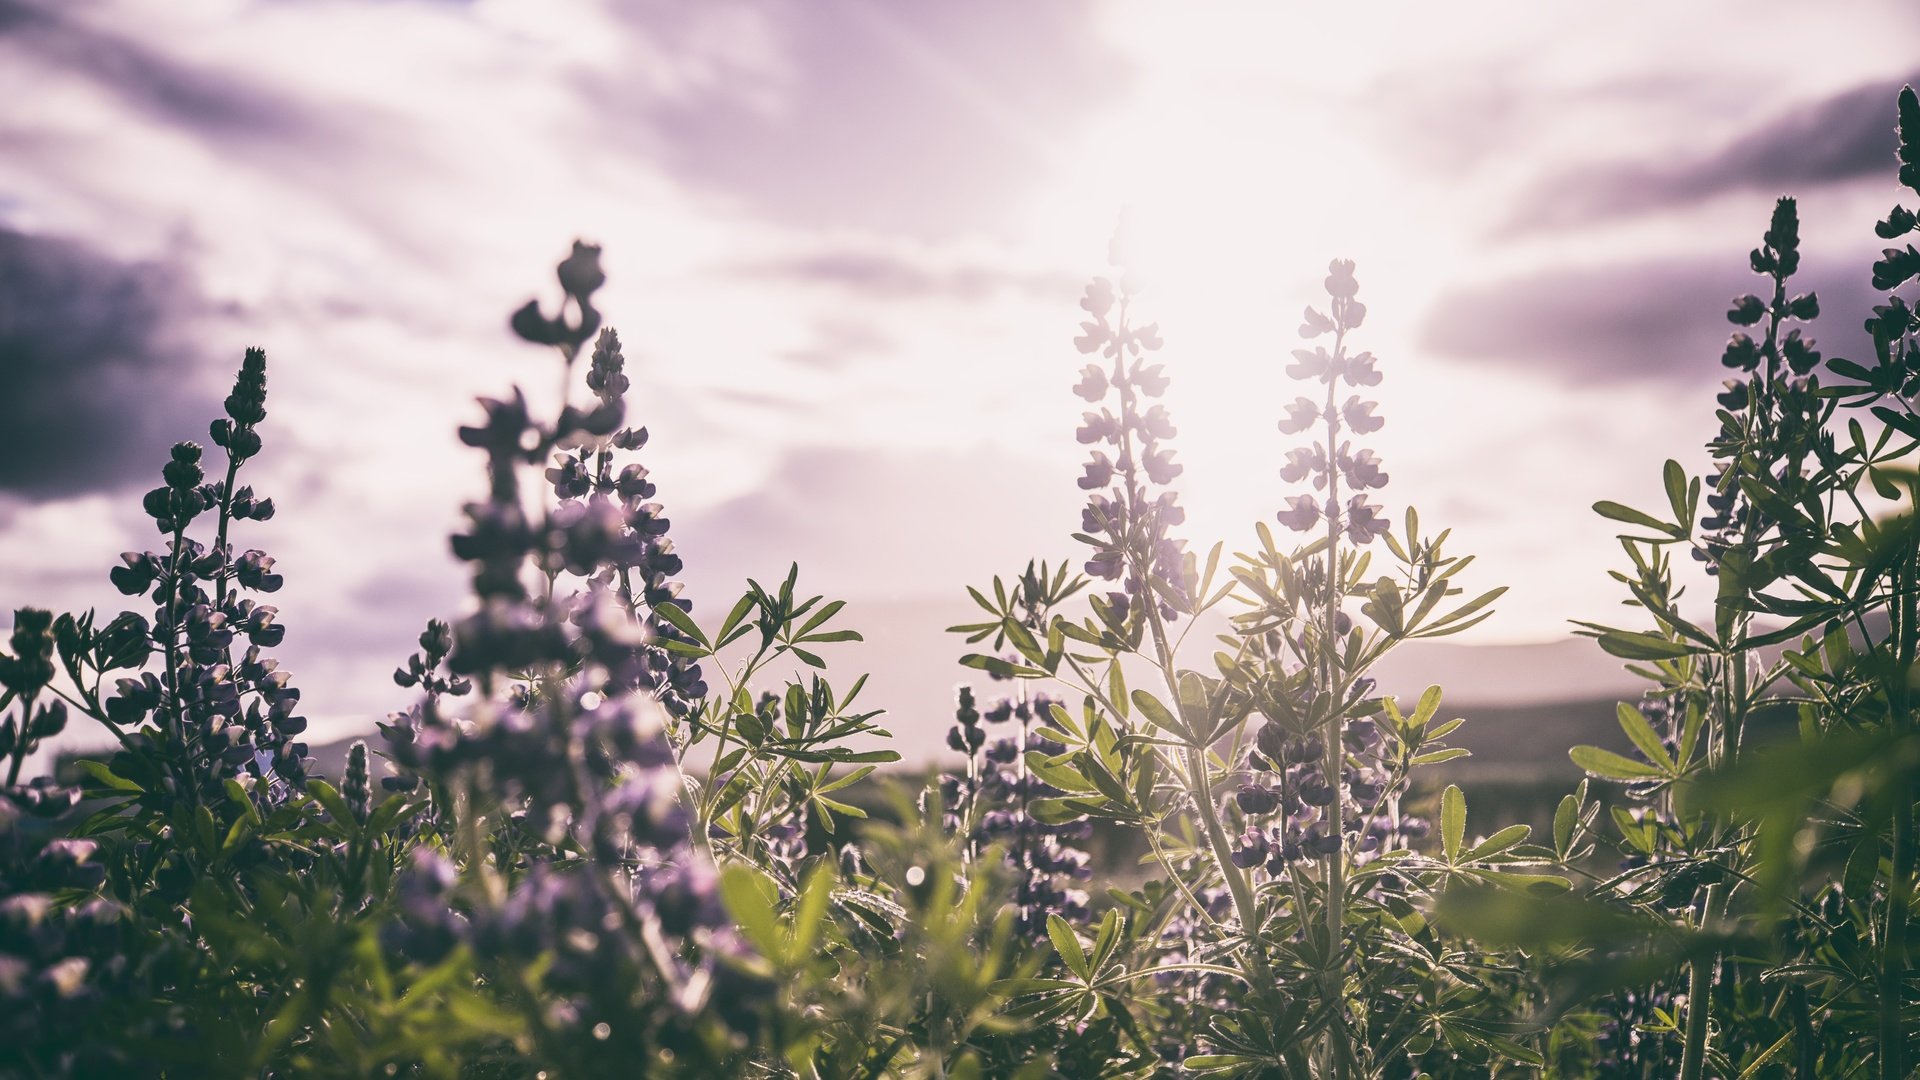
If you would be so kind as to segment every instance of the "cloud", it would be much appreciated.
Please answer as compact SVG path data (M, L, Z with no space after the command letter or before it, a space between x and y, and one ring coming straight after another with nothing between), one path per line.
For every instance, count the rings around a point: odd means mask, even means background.
M630 130L636 100L649 117L640 134L673 172L704 190L725 193L776 220L945 234L996 225L1007 206L1022 197L1081 122L1124 90L1130 71L1095 31L1092 3L1038 6L1014 0L954 5L831 0L633 7L632 32L652 50L662 41L699 45L722 28L742 53L718 61L749 73L748 88L660 103L648 72L586 77L585 92Z
M214 396L194 384L194 356L177 341L176 326L200 307L196 292L182 269L166 263L122 264L71 241L0 230L0 490L43 496L119 487L156 472L171 441L216 409Z
M1731 297L1756 290L1761 280L1730 258L1680 258L1596 266L1554 267L1498 281L1456 287L1436 300L1420 332L1422 347L1462 359L1518 368L1567 384L1590 385L1646 380L1693 383L1725 376L1718 359L1732 328L1723 316ZM1826 314L1808 331L1826 355L1863 356L1871 354L1855 317L1877 302L1863 271L1872 256L1843 263L1806 263L1791 284L1795 292L1816 291Z
M173 60L139 43L22 0L0 0L0 44L10 43L39 64L66 69L112 92L126 105L157 120L214 135L241 138L303 136L310 127L306 111L267 88Z
M885 354L898 348L897 344L877 328L862 322L847 320L819 320L812 329L810 340L799 348L786 351L781 357L801 367L823 372L835 372L843 370L862 358Z
M1703 156L1672 162L1621 160L1560 172L1544 179L1522 196L1509 227L1524 230L1560 226L1688 205L1728 192L1800 190L1864 177L1891 176L1895 162L1894 99L1901 84L1916 77L1876 81L1778 113Z
M691 595L710 598L739 588L740 580L723 580L721 573L751 575L763 581L785 573L789 560L800 564L803 582L830 595L896 596L957 594L961 584L1020 569L1029 557L1081 557L1080 546L1065 537L1077 525L1081 494L1071 485L1072 461L1039 466L1004 450L985 446L925 451L872 450L837 446L810 446L793 450L755 491L675 521L673 535L687 560ZM991 491L991 506L980 500Z
M1064 276L1014 268L955 256L934 257L909 251L843 244L824 244L813 250L740 264L726 272L789 285L815 285L836 288L869 300L911 300L936 299L975 303L1003 291L1033 295L1053 293L1072 295L1078 283Z

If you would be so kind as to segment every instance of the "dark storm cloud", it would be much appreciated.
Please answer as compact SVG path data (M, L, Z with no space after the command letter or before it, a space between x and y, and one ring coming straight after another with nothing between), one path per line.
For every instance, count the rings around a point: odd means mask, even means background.
M308 126L301 109L262 87L174 61L144 45L70 17L53 4L32 4L19 0L0 0L0 47L14 46L38 63L63 68L113 92L129 106L162 121L214 135L241 138L298 135Z
M1777 114L1704 155L1674 162L1620 160L1548 176L1524 196L1508 225L1521 230L1565 225L1693 203L1713 196L1738 191L1779 192L1874 176L1892 176L1895 165L1895 97L1902 83L1910 80L1881 79L1816 102L1806 103Z
M1548 269L1505 280L1455 288L1439 297L1421 330L1422 346L1457 358L1520 369L1575 386L1645 380L1697 383L1726 376L1718 358L1733 327L1724 318L1731 299L1764 283L1733 259L1718 257ZM1860 258L1840 264L1808 264L1791 282L1794 292L1816 291L1824 313L1808 331L1824 354L1858 358L1871 355L1860 323L1878 296L1869 287L1867 268L1872 256L1864 251Z
M193 387L193 360L173 333L176 320L195 311L200 301L181 270L164 264L122 264L73 242L0 230L0 489L42 497L118 487L157 473L166 447L177 438L195 435L205 416L217 409L213 396Z
M770 22L790 79L780 83L780 108L768 111L713 93L651 114L651 127L667 166L696 184L733 195L779 220L900 230L926 235L994 225L1007 203L1023 194L1081 120L1122 93L1128 78L1124 64L1094 32L1087 0L1042 5L1006 0L960 4L814 0L792 3L765 0L745 6ZM653 104L644 90L619 75L599 74L586 81L586 94L622 122ZM671 46L699 6L656 4L631 7L636 32Z

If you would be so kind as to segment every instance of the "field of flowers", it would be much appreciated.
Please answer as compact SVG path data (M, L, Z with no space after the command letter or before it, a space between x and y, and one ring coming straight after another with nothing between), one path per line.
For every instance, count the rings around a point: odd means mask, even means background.
M275 505L242 475L268 447L269 358L249 349L206 446L180 441L141 504L158 540L109 571L134 609L112 614L17 610L0 669L0 1076L777 1077L1909 1077L1920 1064L1915 938L1920 544L1914 527L1920 350L1915 210L1896 204L1876 230L1889 245L1870 273L1885 302L1863 313L1875 356L1824 357L1809 334L1822 304L1794 287L1802 228L1793 198L1779 199L1749 260L1757 292L1733 300L1718 432L1700 461L1666 463L1664 507L1594 506L1623 529L1618 580L1634 617L1584 630L1647 681L1617 719L1634 752L1569 747L1589 779L1563 794L1546 833L1486 818L1457 785L1429 795L1421 771L1464 755L1438 686L1411 700L1379 694L1371 670L1402 642L1452 635L1490 616L1502 590L1467 596L1446 529L1387 503L1388 465L1365 442L1385 421L1367 395L1393 368L1364 349L1368 310L1354 263L1332 261L1284 366L1299 395L1278 409L1276 512L1233 543L1188 546L1159 330L1118 242L1080 303L1081 556L1031 564L971 589L977 620L952 628L964 675L947 741L966 766L930 778L894 770L858 680L826 675L843 605L802 590L798 572L696 613L674 580L683 569L626 400L638 379L594 300L605 280L598 247L578 242L557 270L558 306L529 301L510 327L561 365L572 391L558 415L536 415L518 390L488 401L458 436L485 470L451 550L471 571L471 602L425 628L394 679L416 697L331 777L316 774L298 690L270 654L284 637L270 542ZM118 748L56 775L26 775L38 747L73 725L96 725ZM1920 196L1920 98L1898 97L1898 181ZM1703 561L1716 593L1682 603L1673 563ZM1797 718L1788 736L1747 737L1761 713ZM1094 838L1144 854L1138 867L1089 855ZM1190 633L1224 612L1227 634Z

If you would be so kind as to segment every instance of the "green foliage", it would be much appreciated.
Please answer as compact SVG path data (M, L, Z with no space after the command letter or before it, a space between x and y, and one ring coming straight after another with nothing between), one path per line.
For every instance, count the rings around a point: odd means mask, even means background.
M163 550L127 554L110 580L153 612L16 612L0 672L0 1076L1418 1077L1908 1077L1920 1061L1913 922L1920 789L1920 411L1920 250L1890 246L1873 265L1872 360L1824 359L1804 333L1821 304L1788 288L1801 260L1798 205L1784 198L1748 260L1762 293L1735 299L1708 465L1664 464L1661 508L1594 504L1620 535L1631 625L1577 624L1649 685L1615 714L1627 749L1569 748L1587 778L1557 801L1548 828L1488 822L1495 799L1415 777L1463 756L1436 686L1409 703L1370 674L1398 644L1454 634L1488 619L1502 591L1466 592L1469 566L1409 508L1394 522L1370 498L1388 478L1359 440L1382 422L1354 389L1379 383L1375 358L1350 346L1366 315L1352 263L1334 262L1287 371L1316 394L1283 407L1283 480L1311 486L1261 524L1242 553L1185 547L1157 326L1143 323L1123 244L1082 301L1085 473L1084 574L1043 562L976 590L963 667L1012 688L998 705L962 690L950 741L966 768L915 787L877 772L900 761L861 689L825 674L845 603L801 591L797 565L772 589L752 580L716 622L680 595L678 558L624 409L630 381L617 334L601 328L599 249L580 243L557 269L559 310L528 303L509 322L594 399L541 419L517 392L459 434L486 457L486 486L453 550L473 570L473 601L456 621L431 623L395 679L420 699L382 724L387 777L358 744L337 780L315 775L291 678L266 655L281 639L272 558L243 545L274 511L237 477L263 450L267 357L249 349L210 440L225 460L180 442L141 503ZM28 762L77 719L114 743L62 776L26 776ZM1897 100L1899 181L1920 195L1920 97ZM1097 865L1078 844L1128 838L1140 866ZM1920 215L1897 204L1875 230L1888 243L1915 231ZM1706 566L1709 587L1690 599L1674 560L1682 549ZM1768 715L1791 716L1792 733L1764 739Z

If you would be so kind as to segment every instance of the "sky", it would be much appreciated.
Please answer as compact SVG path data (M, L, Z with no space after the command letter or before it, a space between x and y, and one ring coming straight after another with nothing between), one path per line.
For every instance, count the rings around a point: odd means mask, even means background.
M1547 642L1617 610L1615 531L1588 509L1599 498L1657 507L1664 459L1703 467L1728 299L1751 288L1746 263L1779 193L1802 200L1804 275L1827 311L1814 333L1828 354L1862 356L1874 222L1893 200L1893 93L1919 75L1920 6L1732 3L1171 4L1122 0L589 0L553 5L494 0L0 0L0 602L64 609L119 608L106 574L120 552L157 546L138 503L173 440L203 437L247 345L270 356L266 452L248 472L280 512L239 539L279 558L284 647L320 739L362 729L408 700L386 677L428 617L460 612L466 585L445 540L484 477L453 431L514 383L551 402L560 373L553 356L512 340L505 316L531 296L553 301L551 269L577 236L605 246L602 309L628 346L630 394L699 617L717 617L748 577L777 578L797 560L804 588L851 600L844 620L874 640L836 647L835 671L892 670L878 705L916 715L949 697L963 646L939 630L967 616L965 588L1038 558L1078 560L1077 300L1124 213L1148 284L1139 306L1162 326L1191 542L1242 550L1291 490L1278 479L1287 356L1330 258L1354 258L1371 315L1356 344L1379 355L1388 508L1412 506L1478 560L1467 584L1512 590L1472 643Z

